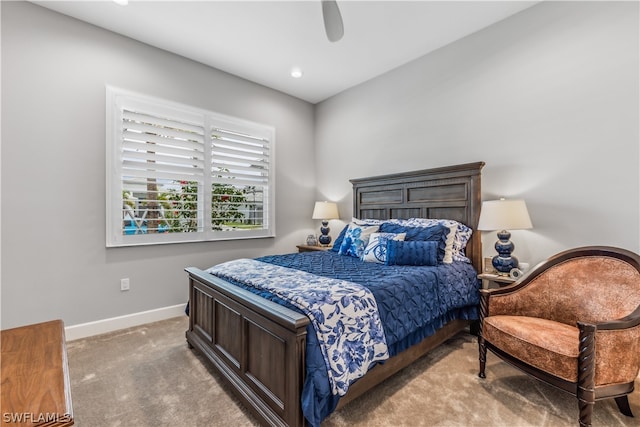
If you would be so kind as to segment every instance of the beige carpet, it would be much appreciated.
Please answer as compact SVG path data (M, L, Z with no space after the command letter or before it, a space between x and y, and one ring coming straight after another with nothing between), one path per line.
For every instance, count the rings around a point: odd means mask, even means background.
M186 316L112 333L69 342L68 351L74 413L77 427L119 426L222 426L226 427L256 425L255 421L193 351L187 348L184 333L189 324ZM460 334L411 366L330 416L322 426L554 426L577 426L578 409L575 398L532 379L505 364L492 354L488 354L487 379L481 380L477 375L477 341L472 335ZM593 426L640 426L640 378L636 383L636 391L630 397L631 407L637 418L628 418L619 413L613 400L597 402L594 408Z

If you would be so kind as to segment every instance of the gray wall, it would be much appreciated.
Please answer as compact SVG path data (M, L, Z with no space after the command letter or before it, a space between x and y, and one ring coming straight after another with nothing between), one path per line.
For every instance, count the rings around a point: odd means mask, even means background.
M311 216L315 194L313 147L313 105L297 99L28 3L2 2L2 249L2 328L62 317L67 326L184 303L187 299L187 280L182 268L193 265L203 268L232 258L291 252L315 226ZM268 239L105 249L105 84L276 126L276 226L277 238ZM122 277L131 278L131 291L120 292L119 284Z
M534 264L565 248L593 244L618 246L640 252L639 53L638 2L544 2L479 32L323 102L316 107L316 159L318 192L340 200L340 209L345 217L352 211L349 178L360 177L485 160L483 175L483 199L525 198L535 228L511 233L520 261ZM483 239L485 256L494 256L495 232L484 232Z
M2 328L59 317L72 325L183 303L187 298L184 266L206 267L228 259L292 251L317 224L309 219L315 198L338 200L343 219L351 215L351 187L347 179L482 160L488 163L483 172L483 198L525 197L535 229L512 233L521 261L534 263L564 248L588 244L611 244L640 252L639 45L638 3L546 2L319 104L312 105L202 65L26 3L2 2L2 149L1 164L2 242ZM277 239L105 249L104 237L105 207L105 83L275 126L277 134ZM484 233L485 255L492 255L495 233ZM119 292L119 280L131 277L131 291ZM334 236L340 224L332 224Z

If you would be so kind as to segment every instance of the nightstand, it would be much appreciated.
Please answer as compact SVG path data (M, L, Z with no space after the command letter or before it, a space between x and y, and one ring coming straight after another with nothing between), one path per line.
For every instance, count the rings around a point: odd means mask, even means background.
M329 250L333 247L331 246L319 246L301 245L297 245L298 251L299 253L303 252L320 251L325 251Z
M498 288L506 286L512 284L517 280L507 276L489 273L483 273L478 275L478 279L482 279L482 288L485 289L494 288Z

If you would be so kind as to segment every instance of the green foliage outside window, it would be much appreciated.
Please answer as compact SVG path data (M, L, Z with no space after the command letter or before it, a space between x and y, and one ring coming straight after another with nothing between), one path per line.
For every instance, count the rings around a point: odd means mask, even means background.
M194 181L176 181L180 188L172 188L158 194L157 202L161 207L161 214L158 220L159 229L172 233L198 232L198 183ZM253 222L245 217L242 207L246 210L247 194L255 194L255 188L251 187L239 188L226 184L212 184L211 201L211 230L223 230L223 226L238 228L259 228L261 224L247 224L246 221ZM123 203L129 207L132 214L136 209L136 202L132 197L131 193L123 191ZM138 200L139 205L137 209L150 209L149 200ZM146 226L143 233L148 233Z
M239 189L230 185L222 184L212 184L212 219L211 224L213 230L222 230L222 225L230 222L242 220L245 215L240 210L240 206L246 201L246 193L245 189Z
M197 217L197 206L198 186L196 181L180 181L181 190L171 189L167 192L161 193L158 198L164 210L164 220L167 226L169 232L195 232L198 230Z
M191 181L180 181L180 190L173 189L159 196L165 213L164 217L170 232L197 232L197 182ZM222 230L223 225L231 226L235 222L244 220L245 214L239 209L246 200L246 191L227 184L212 184L211 225L213 230Z

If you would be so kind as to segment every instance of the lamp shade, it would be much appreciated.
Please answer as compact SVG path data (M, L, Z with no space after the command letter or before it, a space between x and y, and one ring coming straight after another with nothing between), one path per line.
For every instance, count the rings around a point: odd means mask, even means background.
M337 219L339 218L337 204L333 202L321 201L317 201L313 210L312 219L319 219L324 220Z
M483 202L477 230L507 230L532 229L532 223L524 200L509 200L501 199L499 200L487 201Z

